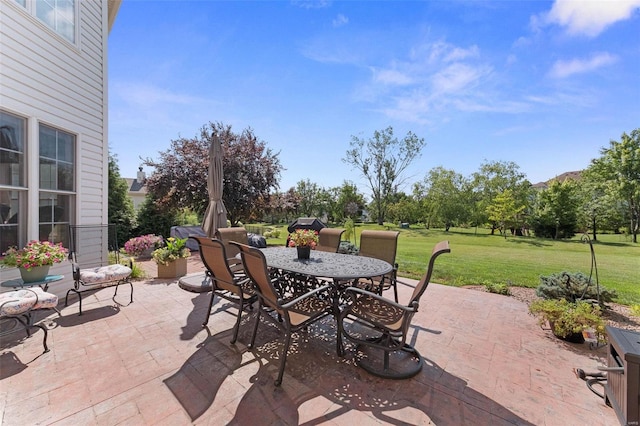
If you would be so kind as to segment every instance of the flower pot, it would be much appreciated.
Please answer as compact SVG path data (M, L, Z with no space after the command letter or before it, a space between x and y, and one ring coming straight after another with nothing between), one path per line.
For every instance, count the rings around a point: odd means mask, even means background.
M301 247L296 247L297 251L297 255L298 259L304 260L310 258L310 254L311 248L310 246L305 246Z
M187 258L180 258L171 262L167 265L158 264L158 278L174 278L181 277L187 274Z
M44 266L32 267L30 271L24 268L19 268L22 279L24 283L31 283L36 282L43 281L49 272L50 265L46 265Z

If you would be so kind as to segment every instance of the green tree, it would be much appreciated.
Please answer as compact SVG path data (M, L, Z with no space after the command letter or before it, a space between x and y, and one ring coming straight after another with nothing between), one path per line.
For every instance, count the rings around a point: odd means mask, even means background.
M132 237L132 232L135 226L135 214L132 201L128 194L128 186L126 180L120 176L119 168L117 162L117 155L110 154L108 165L108 223L116 224L119 240L118 245L123 246L125 241Z
M295 192L299 196L298 213L300 216L311 217L321 216L324 212L324 200L322 194L322 188L315 183L313 183L308 179L302 180L296 183Z
M574 235L577 227L578 207L580 203L577 188L577 184L574 180L568 179L563 182L554 179L550 184L548 188L539 192L536 205L533 222L534 231L537 237L544 237L557 239L564 238L569 238Z
M371 191L373 205L378 224L382 225L385 219L387 207L391 197L406 180L402 175L411 162L419 156L425 143L423 139L410 132L400 141L394 136L392 126L380 131L375 131L372 138L366 139L353 136L343 161L359 171L366 180Z
M449 170L442 167L437 167L430 170L423 180L414 185L414 196L420 201L423 219L429 228L434 223L442 223L447 231L453 226L468 220L471 213L471 208L467 190L468 186L467 179L453 170Z
M154 194L157 203L164 207L173 209L190 208L202 217L208 204L207 178L209 159L209 148L212 141L219 139L222 144L224 177L223 200L228 212L228 218L233 226L239 222L260 218L269 206L269 194L271 189L277 189L279 176L282 168L278 156L269 149L264 142L259 140L250 127L238 134L232 131L231 126L211 122L206 126L201 127L200 136L191 139L183 138L171 141L170 149L160 153L160 160L145 159L144 164L156 169L147 181L148 190Z
M525 210L525 206L517 203L512 191L512 190L506 188L503 192L495 196L491 204L487 206L488 219L498 224L501 234L506 238L508 228L512 228L520 223L519 215Z
M178 224L179 209L171 207L167 207L158 202L153 193L148 193L138 212L138 225L135 231L137 235L142 235L151 234L160 235L166 238L170 236L170 231L171 227Z
M601 150L602 157L593 160L587 170L588 175L604 190L603 192L613 196L625 206L628 226L633 242L637 244L637 235L639 230L640 214L640 128L636 128L630 135L623 133L620 142L611 140L609 147Z
M517 205L525 205L525 210L529 210L531 197L531 185L523 173L519 172L519 166L513 162L493 161L495 162L486 162L482 164L479 171L473 174L472 181L473 195L476 205L473 209L473 214L479 223L491 222L491 233L493 234L498 225L495 221L490 221L487 214L487 207L492 204L495 197L508 189L511 191Z
M336 198L334 213L337 222L341 222L349 218L353 220L358 219L362 216L362 212L366 204L364 195L359 192L356 185L349 181L344 181L341 187L335 188Z

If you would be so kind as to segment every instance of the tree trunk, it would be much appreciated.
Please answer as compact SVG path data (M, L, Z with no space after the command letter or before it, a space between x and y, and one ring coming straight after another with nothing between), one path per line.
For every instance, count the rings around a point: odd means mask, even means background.
M594 215L592 218L592 228L593 236L592 240L595 241L597 240L596 223L596 219Z

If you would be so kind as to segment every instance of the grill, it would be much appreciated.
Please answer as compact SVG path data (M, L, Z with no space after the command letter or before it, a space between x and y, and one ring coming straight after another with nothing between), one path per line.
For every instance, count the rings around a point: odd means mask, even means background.
M605 401L613 407L621 424L626 425L640 425L640 333L607 326L606 331L608 340L607 367L601 369L607 371L607 381L605 387Z

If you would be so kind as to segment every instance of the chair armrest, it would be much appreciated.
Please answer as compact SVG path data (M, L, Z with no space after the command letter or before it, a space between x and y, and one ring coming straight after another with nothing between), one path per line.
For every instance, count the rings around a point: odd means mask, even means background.
M329 284L324 286L316 288L315 289L300 296L295 299L292 300L283 305L282 306L283 309L287 309L292 306L299 302L320 292L321 292L325 291L329 289L333 290L334 288L333 284Z
M403 305L384 297L372 292L362 289L355 287L348 287L345 289L345 293L358 293L375 299L383 303L408 312L415 312L417 307Z

